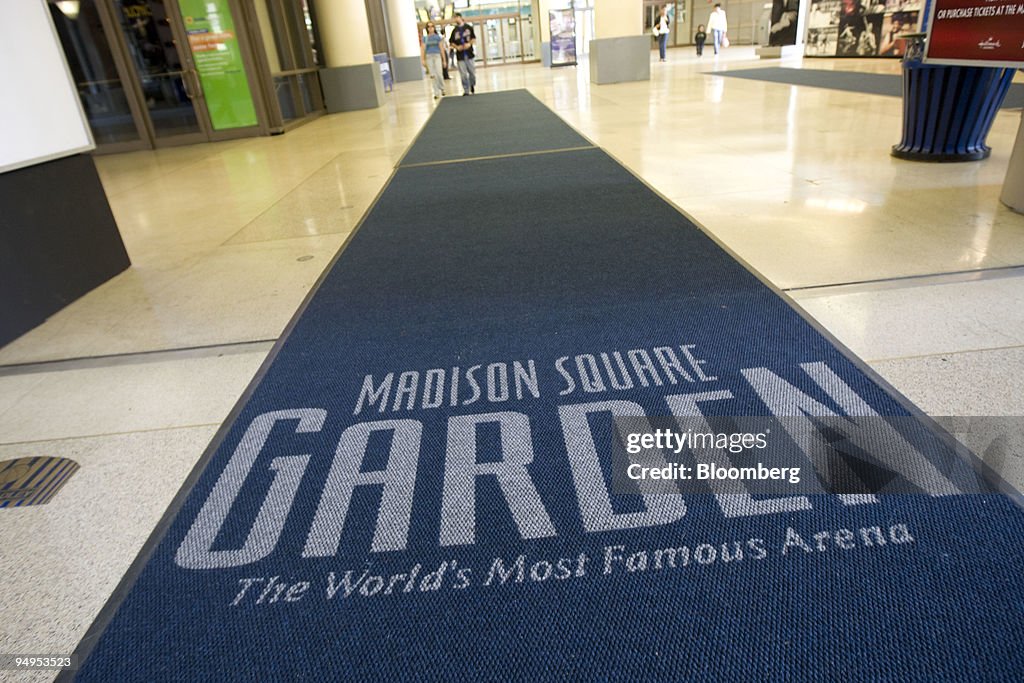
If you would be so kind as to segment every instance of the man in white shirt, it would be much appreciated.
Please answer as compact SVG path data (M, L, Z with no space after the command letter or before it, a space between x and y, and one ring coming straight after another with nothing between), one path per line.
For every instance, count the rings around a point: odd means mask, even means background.
M717 55L720 48L726 35L728 27L726 14L720 4L715 4L713 12L710 15L707 26L708 31L712 34L715 55Z

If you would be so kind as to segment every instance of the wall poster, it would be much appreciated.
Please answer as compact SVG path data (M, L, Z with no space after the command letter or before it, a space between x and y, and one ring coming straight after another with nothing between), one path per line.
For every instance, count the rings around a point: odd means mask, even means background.
M180 7L196 69L198 73L212 124L215 131L257 125L258 121L230 9L227 0L179 0Z
M773 0L770 21L769 46L787 46L796 45L800 0Z
M805 55L828 57L901 57L906 51L905 40L898 38L899 34L918 31L921 0L811 0L807 23Z

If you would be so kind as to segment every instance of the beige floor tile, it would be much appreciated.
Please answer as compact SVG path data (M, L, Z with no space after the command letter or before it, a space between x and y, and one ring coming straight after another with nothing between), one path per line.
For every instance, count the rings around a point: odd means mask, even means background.
M367 210L394 169L393 161L383 148L378 148L370 158L365 151L341 153L300 183L290 192L226 241L230 245L329 234L348 234Z
M856 198L804 183L780 187L774 190L678 199L677 203L752 266L781 288L800 287L1005 266L1005 260L978 247L971 236L957 231L936 230L933 222L922 218L902 218L885 207L873 206Z
M81 467L47 505L0 509L0 534L5 552L0 553L0 571L4 577L4 589L0 594L0 653L70 654L143 545L183 481L214 434L213 426L4 446L0 446L0 461L41 454L70 458ZM50 680L55 672L40 672L17 680Z
M104 185L108 197L132 190L146 183L160 178L234 146L244 145L252 141L247 139L195 145L96 157L97 168Z
M923 410L932 415L1011 416L1024 416L1024 373L1019 372L1024 366L1024 347L941 354L919 357L871 362L872 367Z
M974 421L940 420L952 434L957 428L969 430L967 435L957 437L1017 491L1024 491L1024 434L1021 417L1024 413L1024 377L1020 371L1024 364L1024 346L1012 348L956 353L874 362L871 366L925 412L933 416L975 416L983 419Z
M216 425L222 422L254 375L266 356L266 352L244 352L217 356L147 362L144 356L129 364L0 377L0 395L19 395L16 400L0 406L0 442L7 444L203 425Z
M145 269L134 268L55 315L48 323L31 331L0 350L0 364L14 364L276 339L345 239L344 233L226 246L168 272L150 273Z
M925 284L911 280L893 284L899 287L829 294L830 289L791 292L797 303L860 357L870 362L896 358L950 353L1024 345L1024 278L1017 276L974 281Z

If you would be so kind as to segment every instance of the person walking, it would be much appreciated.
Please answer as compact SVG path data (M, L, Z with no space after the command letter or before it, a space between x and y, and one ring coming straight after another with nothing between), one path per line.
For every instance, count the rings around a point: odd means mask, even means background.
M475 85L476 81L474 55L475 32L469 24L465 23L460 13L455 13L454 17L456 24L451 34L450 43L455 49L457 63L463 87L463 95L475 94Z
M701 58L704 46L707 36L704 25L699 25L695 34L694 38L697 56Z
M717 56L720 48L728 45L727 33L728 27L726 14L721 5L716 3L713 12L710 14L707 26L708 30L712 33L714 52Z
M666 52L667 42L670 30L670 21L667 12L667 6L663 6L654 29L654 33L658 39L660 62L666 62Z
M427 70L433 86L433 95L435 100L444 96L443 65L446 61L442 44L442 37L437 33L436 26L431 22L426 25L426 35L423 39L421 46L422 63Z
M449 69L451 65L453 52L448 41L450 33L450 26L441 25L437 30L442 39L442 52L444 56L443 63L443 81L450 81Z
M451 35L454 29L454 25L450 24L445 26L443 33L447 54L447 60L449 73L452 69L452 65L456 63L456 55L454 47L450 42ZM446 78L446 80L451 80L450 78Z

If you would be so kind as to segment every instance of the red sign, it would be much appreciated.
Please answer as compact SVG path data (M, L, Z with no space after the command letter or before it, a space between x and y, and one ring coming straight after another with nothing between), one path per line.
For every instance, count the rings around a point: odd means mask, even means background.
M1024 0L933 0L927 39L925 61L938 63L995 66L1024 67Z
M222 46L235 38L234 34L230 31L222 31L220 32L189 32L188 39L193 52L225 50Z

